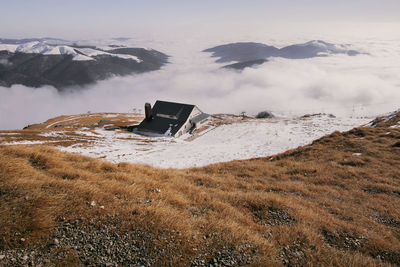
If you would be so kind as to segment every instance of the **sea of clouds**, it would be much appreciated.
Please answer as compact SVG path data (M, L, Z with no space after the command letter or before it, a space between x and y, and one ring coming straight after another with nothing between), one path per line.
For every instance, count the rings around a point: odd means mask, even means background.
M55 88L47 86L35 89L16 84L10 88L0 87L0 129L17 129L33 123L39 123L55 116L91 112L122 112L143 111L144 102L154 103L157 99L195 104L206 113L231 113L238 114L244 111L249 115L255 115L258 111L268 110L282 116L294 116L317 112L331 113L338 116L373 116L398 109L400 105L400 39L357 38L318 38L328 42L350 44L352 48L365 53L354 57L344 55L298 60L275 58L264 64L255 68L247 68L242 72L220 69L222 65L215 63L208 53L201 52L203 49L233 41L259 41L280 47L312 40L314 36L303 36L299 38L273 39L267 37L256 39L240 38L218 39L214 38L203 41L199 38L156 42L149 40L136 40L137 44L154 48L171 55L170 63L160 70L145 74L117 77L88 86L84 90L59 93Z

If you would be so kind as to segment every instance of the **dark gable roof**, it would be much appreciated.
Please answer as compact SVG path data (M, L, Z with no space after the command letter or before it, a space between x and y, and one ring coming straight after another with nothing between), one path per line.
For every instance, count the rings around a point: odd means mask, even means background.
M138 131L155 133L156 134L165 134L171 126L171 135L175 135L187 120L190 114L195 106L186 104L170 102L162 101L156 101L152 109L152 113L153 119L150 121L143 120L140 124L137 129Z

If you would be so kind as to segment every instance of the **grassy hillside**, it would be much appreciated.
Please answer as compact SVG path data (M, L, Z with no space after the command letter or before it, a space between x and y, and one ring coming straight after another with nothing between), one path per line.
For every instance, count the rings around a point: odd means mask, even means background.
M11 265L39 263L59 266L101 264L112 266L116 264L192 266L281 265L295 266L306 265L338 265L355 266L400 265L400 129L392 127L400 121L400 112L392 116L376 120L373 127L358 128L346 133L335 133L317 140L313 144L271 157L217 164L205 167L182 170L159 170L148 166L123 163L113 164L96 159L61 152L48 146L0 146L0 264Z

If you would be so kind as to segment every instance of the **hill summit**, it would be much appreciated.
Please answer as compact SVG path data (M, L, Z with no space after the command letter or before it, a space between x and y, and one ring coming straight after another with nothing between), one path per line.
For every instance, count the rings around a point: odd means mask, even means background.
M360 52L351 49L348 45L334 44L319 40L314 40L304 43L291 45L281 48L279 48L261 43L249 42L240 42L221 45L204 50L202 51L212 53L212 57L219 58L215 61L221 63L236 61L236 63L230 65L226 65L225 68L243 69L250 66L262 64L268 61L268 58L275 57L280 57L290 59L302 59L328 56L334 54L345 54L350 56L354 56L360 54Z
M67 87L73 87L82 86L117 75L121 76L157 70L168 62L168 55L152 49L133 47L126 40L114 39L100 42L75 42L58 39L46 38L38 39L0 39L0 86L8 87L18 83L30 87L39 87L45 85L50 85L55 87L61 91Z

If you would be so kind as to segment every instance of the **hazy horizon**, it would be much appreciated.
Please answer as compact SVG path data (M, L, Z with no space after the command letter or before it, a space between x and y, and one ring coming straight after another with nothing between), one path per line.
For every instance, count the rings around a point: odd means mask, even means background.
M158 99L197 104L206 112L238 113L242 111L254 114L262 110L270 110L277 113L298 115L311 112L329 112L339 115L373 115L399 108L400 98L400 17L400 1L318 1L314 0L292 1L255 1L250 4L242 1L206 1L195 3L180 1L121 1L116 4L106 1L21 1L3 2L0 12L0 38L18 38L49 37L76 40L105 39L115 37L129 37L134 46L154 48L171 56L170 63L159 71L123 77L117 77L88 86L86 90L69 94L59 94L55 88L48 86L35 89L16 84L10 88L0 87L0 129L21 128L28 124L41 122L58 115L91 112L128 112L135 108L141 108L145 101L153 102ZM318 39L337 44L347 44L366 54L354 57L336 55L331 57L302 60L275 59L264 65L238 73L221 69L210 55L199 51L213 46L231 42L247 41L260 42L279 47Z
M250 2L237 0L201 1L185 1L179 0L163 1L159 0L155 1L122 0L117 2L112 2L104 0L88 1L79 1L39 0L35 1L15 0L15 1L1 1L0 21L3 26L0 31L0 35L15 38L41 36L54 36L72 39L99 38L117 36L129 36L136 33L142 34L148 32L170 32L185 29L201 30L227 29L233 32L240 28L249 30L256 27L272 27L276 25L305 23L309 24L332 23L400 23L400 2L396 0L374 0L352 1L339 0L333 1L303 0L285 0L279 1L255 0Z

